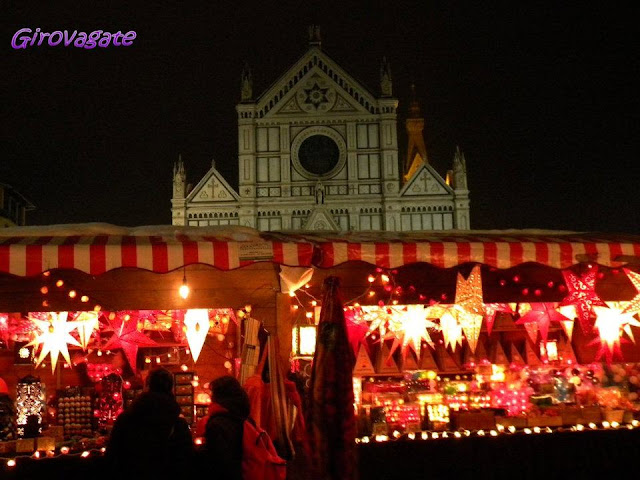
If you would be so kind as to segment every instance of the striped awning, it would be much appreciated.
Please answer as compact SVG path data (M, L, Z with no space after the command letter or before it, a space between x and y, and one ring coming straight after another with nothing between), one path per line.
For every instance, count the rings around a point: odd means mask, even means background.
M0 272L21 276L33 276L51 269L73 269L96 275L119 268L138 268L162 274L192 264L204 264L224 270L230 270L258 262L270 262L290 266L310 266L313 253L313 244L303 241L272 240L254 230L235 227L231 229L215 229L190 227L144 227L129 229L107 225L91 225L89 229L84 226L61 226L56 228L36 227L12 228L0 230Z
M350 261L362 261L384 268L394 268L417 262L426 262L438 267L447 268L470 262L475 262L503 269L530 262L561 269L582 262L588 261L608 266L620 266L633 260L640 261L640 235L621 235L539 231L484 231L474 232L410 233L377 232L348 234L341 236L302 235L295 237L313 242L319 251L315 256L315 265L324 268L332 267Z
M363 261L382 268L394 268L418 262L426 262L438 267L447 268L470 262L480 263L503 269L530 262L556 268L566 268L581 262L588 261L607 266L617 266L640 261L640 236L546 231L495 231L406 233L386 232L364 232L340 234L326 233L265 233L242 227L217 228L207 227L142 227L130 228L101 224L8 228L0 230L0 272L21 276L32 276L54 268L79 270L94 275L120 268L138 268L162 274L192 264L205 264L224 270L231 270L258 262L269 262L290 266L329 268L351 261Z

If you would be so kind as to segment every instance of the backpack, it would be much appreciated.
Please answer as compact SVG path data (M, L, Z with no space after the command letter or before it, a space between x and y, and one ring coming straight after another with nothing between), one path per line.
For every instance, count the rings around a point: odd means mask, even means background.
M243 450L242 465L243 479L248 480L286 480L286 461L279 456L267 432L259 428L251 420L245 420L243 428Z

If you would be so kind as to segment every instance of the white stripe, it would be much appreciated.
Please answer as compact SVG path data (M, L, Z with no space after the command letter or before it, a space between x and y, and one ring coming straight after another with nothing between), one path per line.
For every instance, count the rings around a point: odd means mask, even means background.
M444 268L449 268L458 265L458 251L456 242L443 242L444 248L443 258L444 264Z
M432 263L430 243L425 243L421 242L416 244L417 246L416 250L417 262L423 262Z
M403 244L394 242L389 244L389 264L391 268L395 268L404 265L405 263L403 255Z
M512 267L511 263L509 243L505 242L496 242L496 258L497 268L502 269Z
M521 243L522 247L522 263L531 262L536 262L536 251L534 243L526 242Z
M298 249L296 243L282 243L283 257L283 261L285 265L293 266L297 266L299 262L298 261Z
M122 266L121 245L122 237L118 236L109 236L106 243L105 248L105 263L107 271L114 269L120 268Z
M485 263L484 252L484 245L480 242L474 242L470 244L470 259L472 262Z
M22 276L26 275L26 246L19 244L12 244L9 249L9 269L10 273L15 275Z
M42 246L43 266L43 270L47 270L54 269L58 267L58 246L54 244L46 244Z
M240 266L239 256L239 252L238 243L234 241L230 241L227 243L228 247L228 255L229 269L234 269Z
M182 243L174 240L167 243L168 269L170 271L178 268L184 266L184 254L183 247Z
M82 244L76 243L78 244L73 245L74 257L74 268L82 271L86 273L90 273L90 251L88 243L92 242L83 242ZM93 240L93 237L90 238Z
M137 239L136 246L136 255L137 267L143 269L149 270L153 271L153 254L152 245L149 238L144 238L144 244L141 237Z
M556 268L560 268L560 245L557 243L548 243L548 248L549 266Z
M214 266L214 261L213 242L209 241L202 240L197 243L198 249L198 256L199 262L204 264Z
M371 264L376 264L375 249L375 245L371 243L361 243L361 260ZM346 255L345 258L346 261Z

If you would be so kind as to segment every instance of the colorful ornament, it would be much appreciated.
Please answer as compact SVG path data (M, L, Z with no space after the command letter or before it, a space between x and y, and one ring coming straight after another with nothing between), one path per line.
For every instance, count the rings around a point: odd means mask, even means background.
M40 365L46 356L50 353L52 371L54 371L57 364L58 356L61 354L67 363L71 363L67 346L69 344L77 346L81 346L75 338L69 334L77 327L73 322L67 322L68 312L48 312L44 313L35 313L30 316L31 320L40 331L30 343L25 347L41 345L40 353L36 361L36 367ZM43 321L41 318L47 318Z
M571 342L574 325L575 319L577 316L577 311L574 305L569 305L565 306L560 306L555 309L567 319L563 321L562 319L561 324L565 333Z
M592 308L596 306L606 307L606 303L595 293L595 285L597 274L597 268L594 267L580 277L571 271L567 270L562 272L568 290L568 294L560 305L562 306L571 305L575 305L577 312L577 316L582 330L585 334L589 334L592 326L590 320Z
M546 343L550 324L552 321L561 322L569 320L567 318L555 310L555 303L531 303L531 310L521 317L515 324L525 325L529 323L537 323L542 341Z
M470 313L484 316L485 311L483 300L481 273L480 266L476 264L473 268L468 278L465 280L462 275L458 272L455 297L455 304Z
M485 311L485 323L487 327L487 331L488 335L491 335L492 330L495 320L497 312L512 313L514 310L510 304L504 303L492 303L484 305Z
M458 320L473 354L475 352L481 330L482 323L483 319L482 315L470 313L465 310L459 313Z
M77 328L80 344L85 352L86 350L92 335L93 331L99 327L98 312L89 311L79 313L74 322Z
M200 353L210 327L209 318L209 313L207 309L190 309L185 313L184 320L184 324L186 328L186 333L185 333L194 363L197 362Z
M366 340L366 336L369 331L369 327L364 320L363 321L359 315L357 315L353 309L347 309L345 312L345 316L348 338L354 353L358 353L362 346L368 351L368 346Z
M136 359L139 346L154 346L158 344L145 335L137 329L137 321L132 318L126 319L129 315L121 315L113 318L109 318L109 323L113 331L113 335L101 349L106 350L120 348L122 349L132 370L136 373Z
M427 319L426 312L422 305L409 305L401 309L393 309L398 320L393 323L394 329L391 334L395 337L390 354L392 355L397 348L401 348L402 358L405 358L409 347L413 350L419 360L423 340L433 348L435 347L434 343L429 335L428 328L433 328L437 325ZM398 329L396 323L400 324Z
M635 313L640 312L640 274L632 271L628 269L624 269L624 271L636 290L637 293L635 297L630 301L628 306L624 309L623 313Z
M604 357L607 361L607 363L611 363L614 357L622 358L620 347L622 334L626 325L631 325L640 327L640 323L633 317L633 313L624 313L620 310L606 307L595 306L594 311L596 315L595 327L598 331L599 337L595 342L600 342L600 348L596 356L596 361Z
M445 347L450 347L454 352L458 345L462 347L462 340L463 330L457 319L457 313L453 308L443 314L440 319L440 325L444 340Z

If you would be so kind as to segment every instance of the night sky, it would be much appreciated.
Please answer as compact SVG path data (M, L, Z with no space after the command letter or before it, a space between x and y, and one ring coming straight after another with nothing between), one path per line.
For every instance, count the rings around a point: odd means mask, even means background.
M197 183L215 158L218 168L234 187L237 183L237 121L235 106L239 99L239 76L245 60L253 68L254 93L261 93L307 50L307 25L320 24L324 51L377 95L379 64L385 54L391 63L395 95L400 99L399 124L404 125L412 79L423 108L427 150L432 164L442 175L450 167L456 144L464 150L468 167L473 229L537 228L640 233L640 170L638 166L639 80L637 9L559 6L560 2L404 2L360 2L224 2L215 0L196 8L194 2L47 2L3 2L2 15L0 181L15 186L38 207L27 217L30 224L105 222L123 225L170 224L172 164L182 152L189 183ZM10 38L22 26L45 31L77 30L137 31L134 46L91 50L43 46L13 51Z

